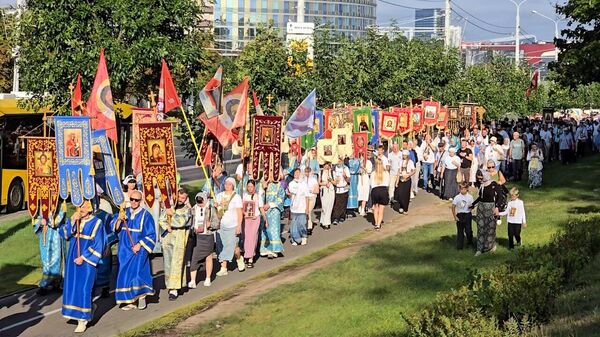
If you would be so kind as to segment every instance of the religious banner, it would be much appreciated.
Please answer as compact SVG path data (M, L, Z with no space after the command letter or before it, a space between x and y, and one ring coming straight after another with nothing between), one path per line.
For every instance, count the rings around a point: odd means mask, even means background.
M321 139L317 144L317 154L318 160L321 165L325 164L325 162L334 163L332 162L337 162L337 140L333 139Z
M461 103L459 106L459 116L460 126L469 127L471 127L475 125L477 116L476 109L476 104L468 103Z
M446 124L446 128L452 130L456 129L459 127L460 123L460 111L459 107L449 107L448 110L448 120Z
M366 132L354 132L352 136L353 150L353 154L355 158L367 158L368 144L368 133Z
M323 112L323 138L327 139L331 139L332 128L330 126L330 120L333 109L324 109Z
M86 116L55 116L54 119L56 136L57 159L59 174L59 189L61 199L67 199L70 195L72 204L76 206L81 206L85 199L92 199L95 195L95 186L93 174L92 145L90 119Z
M352 107L353 121L353 132L372 132L372 122L371 107Z
M399 115L393 111L384 111L381 113L381 117L380 134L382 138L389 139L395 136L397 132L399 124Z
M396 107L392 108L393 115L394 114L398 116L398 127L397 129L399 134L402 135L406 134L412 131L411 122L411 110L410 108L402 107Z
M257 180L262 174L268 182L276 182L279 177L279 169L281 165L281 149L282 127L283 116L262 116L254 115L253 137L252 158L255 169L252 171L253 179Z
M301 138L301 148L305 150L307 150L313 147L316 143L314 131L313 133L312 131L307 134L303 135Z
M220 153L222 153L223 149L217 138L213 135L210 131L206 130L202 142L200 146L200 154L196 161L196 166L201 167L202 165L200 161L206 166L210 166L214 164L220 160Z
M332 138L337 148L337 156L348 157L353 154L352 143L352 129L350 125L346 127L342 128L334 129L332 133Z
M329 128L332 130L339 128L344 128L348 124L352 125L352 108L349 106L345 107L339 107L332 109L329 119Z
M298 167L301 160L302 155L301 150L301 138L288 138L288 143L289 145L288 156L290 168L294 166L294 161L298 162Z
M114 157L104 129L102 129L93 131L92 150L95 153L99 154L102 164L102 168L95 167L95 173L96 183L100 184L107 196L111 198L116 205L120 205L124 203L125 200L121 182L115 163ZM105 179L98 179L101 175ZM102 174L99 174L101 170Z
M423 101L422 103L423 111L423 115L424 125L427 126L435 126L438 120L438 116L440 109L440 102L432 101Z
M154 122L156 121L156 114L154 109L146 108L140 108L136 107L132 109L132 142L131 146L132 150L132 170L134 176L137 176L142 172L141 161L140 145L139 138L139 123Z
M143 186L146 204L152 209L155 201L154 186L157 185L161 194L161 199L165 204L166 209L171 207L171 196L176 194L176 175L177 173L173 141L172 122L152 122L150 123L139 123L139 130L141 155Z
M380 110L377 108L372 108L371 112L373 123L372 125L376 127L373 127L374 131L370 140L369 144L374 145L378 143L379 141L379 120Z
M411 110L411 115L412 131L416 132L420 132L424 126L423 111L423 109L419 106L413 106Z
M39 214L43 218L47 220L54 215L57 205L59 192L58 171L58 167L56 157L56 140L53 138L32 137L27 139L27 154L28 210L33 219Z
M323 139L324 135L324 114L322 110L317 110L315 113L314 128L313 130L315 134L314 136L315 140Z
M447 107L444 107L440 108L437 118L436 127L439 129L443 129L447 126L448 118L448 109Z

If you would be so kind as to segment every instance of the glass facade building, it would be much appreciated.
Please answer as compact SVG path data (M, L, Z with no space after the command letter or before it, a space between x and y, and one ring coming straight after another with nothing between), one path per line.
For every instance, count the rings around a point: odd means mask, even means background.
M444 34L444 10L437 8L430 8L428 9L419 9L415 10L415 37L418 38L428 39L431 38L443 38Z
M298 1L294 0L215 0L213 10L213 26L215 41L215 48L223 54L237 54L244 47L247 42L255 37L257 26L271 22L285 35L287 22L297 22L297 7ZM304 22L311 22L330 23L336 32L348 37L358 37L363 35L369 26L376 25L376 0L304 0Z

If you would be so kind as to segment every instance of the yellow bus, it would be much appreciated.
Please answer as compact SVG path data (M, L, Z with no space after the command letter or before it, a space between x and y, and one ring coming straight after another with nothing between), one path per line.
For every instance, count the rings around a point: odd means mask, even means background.
M15 98L0 98L0 178L1 182L0 195L0 208L5 208L7 212L12 212L20 210L26 205L27 177L26 147L24 140L18 137L25 136L43 136L43 112L35 113L18 107L18 100Z

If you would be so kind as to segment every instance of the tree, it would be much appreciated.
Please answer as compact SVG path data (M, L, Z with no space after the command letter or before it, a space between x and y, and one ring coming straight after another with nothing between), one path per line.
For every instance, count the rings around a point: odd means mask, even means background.
M181 95L185 96L193 92L200 78L206 79L215 56L205 48L210 44L210 35L198 29L202 20L200 2L196 0L105 0L91 1L69 0L58 1L30 0L20 23L20 56L19 63L23 89L33 93L35 100L64 113L69 97L68 86L75 80L77 73L81 73L83 88L90 88L94 78L100 47L105 49L113 96L116 101L122 101L128 98L146 98L147 93L158 86L160 74L161 58L166 58Z
M557 5L557 12L565 16L567 20L567 29L562 30L562 34L563 38L557 40L557 47L561 50L558 63L551 65L557 74L557 79L560 83L574 88L579 84L586 84L600 80L600 68L597 61L600 57L600 45L598 41L600 34L600 22L598 18L600 15L600 1L578 0L570 0L561 5Z
M3 29L0 35L0 92L10 92L12 88L14 58L13 60L14 36L14 15L8 15L3 11L1 12L2 18Z

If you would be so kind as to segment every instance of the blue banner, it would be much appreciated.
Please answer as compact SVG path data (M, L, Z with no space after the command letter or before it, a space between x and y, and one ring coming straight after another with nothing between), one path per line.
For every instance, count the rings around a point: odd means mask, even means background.
M91 199L95 197L95 186L92 168L93 161L92 156L92 143L90 121L89 117L85 116L54 116L56 136L57 157L59 174L59 190L61 199L67 199L70 194L72 204L76 206L81 206L85 199Z
M323 138L324 134L324 117L323 112L322 110L318 110L316 111L315 112L315 127L314 132L315 132L314 136L315 140L318 140Z
M373 122L372 129L374 131L371 139L370 144L371 145L375 146L379 141L379 110L374 108L372 111Z
M122 187L109 142L106 136L106 131L103 129L93 131L93 146L98 146L100 149L94 149L94 152L99 152L102 158L103 164L103 181L100 182L98 169L96 171L96 182L99 183L106 193L113 201L117 205L121 205L125 201Z

